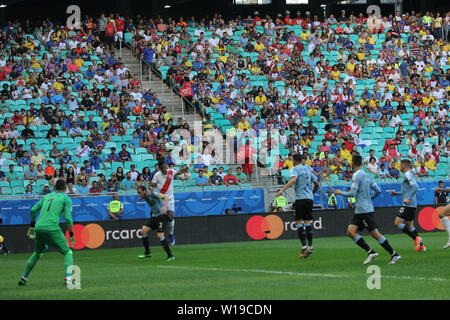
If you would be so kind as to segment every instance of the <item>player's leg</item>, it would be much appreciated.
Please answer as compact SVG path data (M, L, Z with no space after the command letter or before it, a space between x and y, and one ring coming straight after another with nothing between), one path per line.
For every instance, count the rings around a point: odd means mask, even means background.
M414 226L415 210L414 208L406 207L401 206L394 222L394 225L399 229L410 237L415 243L415 251L418 252L421 250L422 246L425 248L422 243L420 238Z
M302 216L302 210L303 212L302 204L301 200L296 200L294 203L294 212L297 230L298 236L300 241L302 245L302 250L299 256L298 257L300 258L305 257L307 248L306 236L304 226L304 222Z
M167 241L167 239L165 239L164 234L162 231L162 225L161 228L156 234L156 235L160 241L161 245L167 254L169 262L174 260L175 258L172 253L169 245Z
M391 246L386 238L378 231L377 227L373 228L373 227L369 229L368 227L370 233L374 239L376 239L383 248L391 255L391 259L389 263L389 264L393 264L397 262L397 261L401 259L401 257Z
M72 283L72 277L73 257L73 253L69 246L65 237L61 230L50 231L49 234L48 245L53 247L57 249L60 253L64 255L65 285Z
M143 255L137 256L142 259L151 257L151 254L149 246L149 240L148 235L150 231L151 233L151 227L147 225L143 225L141 231L141 237L145 251Z
M40 259L48 247L47 244L47 236L46 232L38 231L36 231L35 242L35 249L33 253L30 258L29 258L25 267L25 269L18 284L20 286L25 286L29 275L34 268L39 259Z
M169 203L167 209L167 217L169 221L169 226L168 230L170 241L171 246L175 245L174 228L175 222L174 218L175 206L175 202L173 198Z
M439 216L441 221L448 234L449 239L448 240L447 244L444 247L444 249L450 248L450 223L449 219L450 213L450 204L448 204L448 205L441 210L440 209Z
M366 243L364 239L358 232L358 230L362 230L362 228L358 225L360 224L356 221L358 218L356 214L352 222L348 227L347 230L347 234L354 242L356 244L360 247L367 252L368 256L366 260L362 263L367 264L369 263L378 256L378 253L374 250Z
M418 252L425 252L426 250L426 248L422 240L423 240L422 237L420 237L416 229L414 224L414 220L410 220L406 222L410 232L414 235L415 235L415 240L414 238L415 244L415 251Z
M312 200L305 200L304 222L304 224L306 233L307 243L308 241L308 246L307 250L308 256L314 252L313 243L312 245L313 239L313 231L312 226L313 218L312 214L313 202Z

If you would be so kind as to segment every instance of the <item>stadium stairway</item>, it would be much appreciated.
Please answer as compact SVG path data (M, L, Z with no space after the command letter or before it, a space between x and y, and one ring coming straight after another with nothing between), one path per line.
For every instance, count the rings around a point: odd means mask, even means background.
M162 103L172 115L175 121L180 117L184 118L192 129L194 126L194 121L197 120L201 121L201 117L197 113L192 111L186 113L186 109L182 105L182 99L169 88L158 76L151 72L149 79L149 70L144 66L141 74L139 59L132 55L130 49L127 47L122 47L122 61L126 67L130 70L131 74L136 74L141 81L144 89L150 89L155 93L156 93Z
M130 49L126 46L122 48L122 53L121 57L124 64L130 71L132 75L137 74L143 85L144 89L150 89L157 94L162 104L166 106L168 111L171 113L175 121L180 117L184 118L192 129L194 127L194 121L202 121L202 117L196 112L191 111L187 112L182 106L182 101L179 96L170 89L157 75L152 72L149 79L149 70L143 66L141 75L140 63L137 57L133 56ZM252 185L266 188L270 188L272 192L276 192L279 187L273 185L277 185L276 180L272 177L260 174L259 170L256 170L256 164L254 167L254 176L250 182ZM223 159L225 159L225 147L223 144L221 150L219 150L223 155ZM229 164L229 167L235 170L239 165L233 164Z

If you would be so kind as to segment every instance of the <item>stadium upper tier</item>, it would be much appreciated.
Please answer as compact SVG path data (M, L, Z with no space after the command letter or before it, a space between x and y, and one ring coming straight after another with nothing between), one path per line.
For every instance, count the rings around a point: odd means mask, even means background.
M34 196L56 177L63 177L69 182L71 194L129 191L151 180L157 161L162 160L177 167L187 164L191 171L175 183L176 188L199 188L198 170L208 164L207 178L211 175L212 167L225 167L218 182L238 187L251 187L246 177L253 170L244 164L244 173L226 172L229 168L208 155L199 155L198 143L193 146L190 161L175 164L168 150L172 132L177 129L191 129L187 122L173 118L164 106L164 102L122 63L116 43L120 38L129 44L136 56L155 68L170 87L179 92L203 115L203 129L206 133L213 127L238 138L245 132L259 137L263 144L267 137L261 130L277 130L280 135L275 145L265 142L270 148L278 147L280 158L260 161L282 179L289 176L293 153L308 154L307 162L321 178L334 182L351 180L351 154L358 151L365 160L366 170L380 181L399 178L399 159L408 158L413 160L418 178L447 178L450 151L448 107L447 103L450 74L448 34L450 19L429 16L369 18L327 18L325 22L303 19L265 20L258 17L225 21L218 14L210 21L171 21L123 18L118 15L114 17L87 18L80 31L73 31L44 22L38 29L11 23L2 29L0 63L1 158L0 186L3 194ZM248 157L251 148L243 148L244 158Z

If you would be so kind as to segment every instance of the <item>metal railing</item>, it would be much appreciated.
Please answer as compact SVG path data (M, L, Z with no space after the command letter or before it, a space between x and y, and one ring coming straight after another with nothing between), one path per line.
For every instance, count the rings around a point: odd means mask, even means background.
M134 57L139 60L140 79L143 81L143 67L145 66L148 72L148 80L150 83L151 88L151 77L152 73L161 79L161 91L164 95L164 80L160 71L155 68L149 63L144 60L134 52L132 44L130 44L124 41L125 46L130 50L130 56ZM194 112L195 121L197 121L197 112L199 111L189 100L184 97L176 87L170 85L169 90L180 98L180 102L182 114L183 119L185 115L185 105L188 105ZM122 45L120 41L120 50L121 52ZM172 109L172 112L175 112L175 109Z

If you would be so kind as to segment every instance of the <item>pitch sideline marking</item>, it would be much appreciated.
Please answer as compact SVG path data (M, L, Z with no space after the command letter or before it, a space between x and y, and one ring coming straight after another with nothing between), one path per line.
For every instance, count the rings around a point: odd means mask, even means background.
M338 278L352 278L365 277L365 275L358 276L346 275L342 275L323 273L303 273L284 271L271 270L255 269L231 269L208 267L199 267L177 266L155 265L159 268L176 269L184 269L196 271L209 271L232 272L243 272L264 273L268 274L289 275L308 277L315 277ZM450 279L439 278L437 277L428 278L422 277L400 276L392 276L386 275L381 278L397 279L402 280L416 280L433 281L450 282Z

